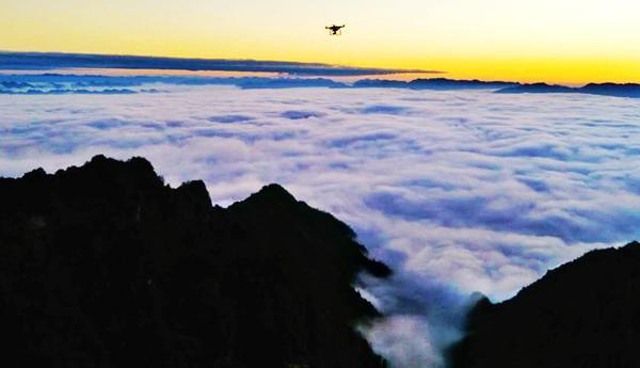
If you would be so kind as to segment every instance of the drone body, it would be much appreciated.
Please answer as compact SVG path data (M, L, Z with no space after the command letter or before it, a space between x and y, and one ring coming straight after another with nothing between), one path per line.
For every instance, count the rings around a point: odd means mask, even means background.
M331 36L336 36L341 35L342 31L342 28L346 27L344 26L346 25L331 25L333 26L328 26L324 28L327 29L328 29Z

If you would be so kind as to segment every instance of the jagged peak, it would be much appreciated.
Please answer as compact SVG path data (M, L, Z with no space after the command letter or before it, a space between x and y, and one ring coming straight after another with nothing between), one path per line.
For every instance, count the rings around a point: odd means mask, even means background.
M155 171L152 164L145 158L137 156L132 157L126 161L123 161L108 157L102 154L99 154L92 157L91 159L80 166L70 166L65 169L60 169L55 172L55 175L73 172L79 170L104 169L115 170L123 168L135 168L141 174L151 174L159 178Z
M640 247L640 242L639 242L635 240L631 242L622 247L623 248L631 249L632 247L635 248ZM637 249L640 250L640 248Z
M253 200L262 200L275 201L283 203L298 203L297 199L284 188L280 185L275 183L271 183L262 187L259 191L251 195L247 200L255 199Z
M194 180L192 181L188 181L183 183L177 188L177 192L181 195L186 196L193 199L199 203L205 203L209 205L211 204L211 200L205 183L201 180Z
M28 179L41 178L46 176L47 174L44 169L40 167L24 174L22 177L24 179Z

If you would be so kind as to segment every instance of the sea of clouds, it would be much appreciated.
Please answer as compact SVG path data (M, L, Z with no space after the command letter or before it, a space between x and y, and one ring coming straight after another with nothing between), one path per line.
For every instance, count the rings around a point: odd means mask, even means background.
M39 166L50 172L72 165L80 165L97 153L124 159L137 155L147 157L169 184L176 186L185 180L204 179L214 203L225 205L244 198L267 183L278 182L300 199L329 212L353 227L372 254L390 264L397 272L390 281L380 282L362 276L362 294L393 317L362 330L374 347L400 367L442 366L442 349L460 336L458 330L473 291L480 291L495 300L505 299L552 268L595 248L622 244L640 237L640 100L568 94L506 95L472 91L441 92L398 89L334 89L324 88L243 90L233 86L166 86L153 93L98 95L0 95L0 176L16 177Z

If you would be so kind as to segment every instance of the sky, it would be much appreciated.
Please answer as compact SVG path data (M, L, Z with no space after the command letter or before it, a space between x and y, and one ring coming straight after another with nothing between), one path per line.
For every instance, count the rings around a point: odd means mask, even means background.
M331 213L354 228L361 242L397 272L385 283L362 279L362 292L389 318L362 331L376 349L394 362L393 367L443 367L442 347L459 337L459 325L472 292L479 291L496 300L504 300L551 269L592 249L618 245L640 238L640 100L576 94L497 94L490 91L431 91L367 88L242 89L232 85L204 85L164 82L99 84L75 75L73 82L52 84L55 89L80 88L83 94L0 94L0 176L19 176L40 166L49 172L88 161L96 153L126 160L135 155L146 157L171 186L195 179L204 179L214 204L227 205L257 191L263 185L276 182L310 205ZM149 0L0 0L0 51L66 52L315 62L367 68L437 70L435 77L572 84L640 81L640 3L636 0L349 0L261 0L208 1ZM341 37L330 37L324 26L335 23L347 25ZM5 83L32 83L28 77L3 77Z
M141 0L97 0L88 2L80 0L3 0L0 4L0 50L17 51L74 52L210 58L234 58L326 63L366 67L440 70L448 73L444 76L460 79L469 78L564 83L611 82L640 82L640 2L633 0L427 0L351 0L347 2L339 0L237 0L225 2L219 0L163 1ZM335 23L347 25L341 37L330 37L323 27Z

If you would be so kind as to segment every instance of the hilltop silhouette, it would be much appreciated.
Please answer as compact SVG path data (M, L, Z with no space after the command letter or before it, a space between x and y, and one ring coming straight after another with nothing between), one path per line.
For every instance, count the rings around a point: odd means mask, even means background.
M76 368L160 367L385 367L386 363L353 328L356 323L365 323L380 314L352 288L357 273L363 270L381 278L391 274L388 267L367 257L366 249L356 242L353 230L329 214L314 209L297 200L279 185L268 185L252 196L227 208L212 206L203 181L188 182L175 189L166 186L147 160L136 157L124 163L98 155L81 167L71 167L51 175L38 168L18 179L0 178L0 340L3 366L15 368L54 367Z
M415 79L408 83L409 87L415 89L449 90L466 89L492 89L503 88L516 84L512 82L494 81L466 80L455 80L444 78L429 78L427 79Z
M418 90L437 90L441 91L462 90L487 90L503 94L530 93L575 93L619 97L640 98L640 84L626 83L628 84L604 83L599 84L595 83L588 84L582 87L570 87L559 85L543 83L536 83L526 84L513 82L495 81L465 80L458 80L443 78L428 78L424 79L417 79L407 82L394 80L372 79L363 79L358 81L353 84L353 88L404 88Z
M640 367L640 356L637 352L637 343L640 339L640 243L632 242L619 249L612 248L592 251L577 259L547 273L544 277L523 289L514 298L494 305L487 298L482 298L471 312L467 326L467 337L452 349L451 354L454 368L495 368L583 367L594 368Z
M599 84L595 83L588 84L582 87L569 87L558 85L552 85L544 83L535 83L531 84L520 84L504 88L495 92L500 93L575 93L619 97L640 98L640 84L626 83L628 84L604 83Z
M533 83L531 84L520 84L502 89L497 91L497 93L578 93L578 89L570 87L560 85L556 85L544 83Z
M394 80L372 79L363 79L354 83L352 87L359 88L406 88L420 90L459 90L480 89L495 90L507 87L515 86L518 84L513 82L491 81L469 80L458 80L443 78L419 78L407 82Z

